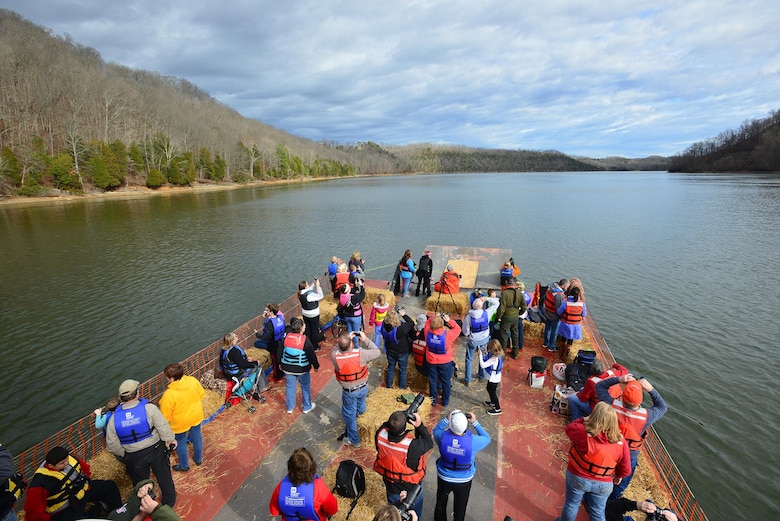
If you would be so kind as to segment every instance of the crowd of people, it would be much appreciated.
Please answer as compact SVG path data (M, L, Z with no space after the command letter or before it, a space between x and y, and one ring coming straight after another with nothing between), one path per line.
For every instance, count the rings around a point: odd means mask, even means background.
M406 389L410 354L418 372L428 378L428 394L432 405L449 406L452 383L456 375L456 350L461 332L465 338L463 385L470 386L475 378L486 385L486 414L501 415L500 391L505 355L516 359L523 346L523 320L533 311L544 323L543 346L553 353L582 338L582 318L588 314L581 282L563 279L548 285L545 292L532 295L517 278L520 270L511 258L500 269L500 289L470 292L470 311L459 321L445 313L419 314L413 320L402 305L391 306L383 293L378 294L368 314L368 326L375 328L370 338L363 322L365 260L355 251L347 264L333 257L326 271L339 313L348 327L337 339L329 357L342 392L343 447L361 447L356 418L366 411L370 362L385 354L388 364L383 385L394 388ZM24 506L27 521L69 521L91 517L139 521L147 516L157 521L179 519L172 509L177 496L171 472L189 472L191 447L193 464L203 465L202 406L205 391L198 380L186 374L181 363L171 363L162 370L168 386L157 407L139 394L139 382L131 379L121 382L117 396L95 411L95 426L103 430L107 450L124 464L135 488L124 506L115 482L91 479L90 466L61 446L50 450L30 481ZM622 519L625 512L635 509L673 521L678 517L648 501L634 501L621 497L634 474L647 429L665 413L668 406L647 379L635 379L628 369L616 363L607 370L599 359L581 390L568 396L571 419L564 430L571 443L568 455L565 502L559 520L573 521L583 500L591 520ZM445 521L452 493L454 521L463 521L476 468L476 453L490 444L491 436L480 424L475 413L453 410L429 431L418 412L395 411L376 432L374 442L377 455L373 469L383 477L388 502L396 510L380 509L376 519L395 519L404 498L414 490L414 502L409 509L421 520L428 453L438 447L435 521ZM312 400L310 372L321 368L317 353L323 338L319 303L325 298L319 279L297 284L303 317L286 318L275 302L264 307L262 330L255 330L255 346L269 351L271 382L285 380L286 413L294 413L299 387L304 415L317 407ZM274 490L268 510L287 519L326 519L338 510L337 502L317 473L316 463L307 448L299 448L289 457L287 475ZM237 402L235 387L243 378L266 378L262 367L241 348L234 333L225 335L218 365L227 382L226 403ZM408 298L413 275L418 275L416 295L431 293L432 258L428 249L416 265L407 249L398 264L398 295ZM14 470L6 447L0 446L0 483L7 482L0 506L0 521L15 521L13 505L27 485ZM434 286L435 291L459 293L461 277L450 264ZM652 407L642 408L644 391L651 397ZM170 465L170 455L175 452L177 463ZM157 500L154 487L158 487L163 499ZM153 471L157 482L148 479Z

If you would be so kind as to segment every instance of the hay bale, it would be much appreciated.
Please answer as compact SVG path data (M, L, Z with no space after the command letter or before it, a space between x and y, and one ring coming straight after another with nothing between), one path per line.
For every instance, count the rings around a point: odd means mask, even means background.
M524 320L523 323L523 329L525 338L543 338L544 326L546 325L543 323L537 323Z
M269 368L272 362L270 354L268 350L260 348L253 347L247 349L246 352L247 357L258 361L261 366L265 369Z
M126 471L125 465L117 460L114 455L104 450L88 461L91 471L93 479L110 480L115 481L123 498L127 498L133 487L132 481Z
M436 311L438 306L438 311L447 313L452 316L463 316L469 311L469 296L467 293L449 294L441 294L438 292L434 292L425 302L425 309L428 311Z
M208 418L218 410L225 402L225 397L226 389L221 391L213 390L207 390L204 398L202 401L202 405L204 416L204 418Z
M393 412L406 409L408 405L398 402L397 398L406 392L411 392L399 389L390 389L381 387L373 390L367 397L367 407L366 412L357 419L358 430L361 443L368 446L373 446L375 433ZM431 409L431 405L430 400L425 400L419 409L419 414L424 420L429 416Z
M387 498L384 484L381 476L370 468L364 467L366 482L366 492L358 501L355 508L350 516L349 521L371 521L379 507L387 504ZM330 518L330 521L345 521L347 513L348 513L353 500L334 494L338 502L339 508L336 514ZM335 462L323 471L322 478L331 490L335 485L335 478L338 467L338 462Z

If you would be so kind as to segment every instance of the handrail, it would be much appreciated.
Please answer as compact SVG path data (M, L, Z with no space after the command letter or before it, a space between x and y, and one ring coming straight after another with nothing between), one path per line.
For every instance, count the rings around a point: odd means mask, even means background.
M645 453L649 460L653 463L652 467L657 478L661 482L671 498L671 507L687 521L708 521L707 517L663 443L652 426L647 431L644 443ZM608 367L615 363L615 359L601 333L591 317L587 315L584 319L584 324L587 328L593 341L601 351L606 366Z
M44 459L47 452L53 447L62 446L78 457L89 460L105 449L102 431L95 428L93 415L89 414L14 457L14 464L17 471L22 472L28 482L37 468ZM185 368L185 373L199 379L208 371L215 368L215 362L221 350L221 338L181 362ZM139 395L144 397L155 403L160 399L166 387L166 381L161 373L141 383L139 387ZM238 337L240 346L244 349L252 348L254 339L254 330L262 328L262 314L243 324L233 331ZM296 293L280 303L280 310L288 317L297 316L301 314L300 302ZM21 508L23 501L16 501L16 509Z

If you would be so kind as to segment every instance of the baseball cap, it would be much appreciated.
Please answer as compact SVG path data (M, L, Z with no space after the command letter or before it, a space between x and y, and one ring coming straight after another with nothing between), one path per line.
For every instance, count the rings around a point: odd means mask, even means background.
M137 380L127 379L120 384L118 392L120 397L128 397L134 394L137 390L140 384Z
M642 388L640 382L636 380L634 380L627 382L623 391L622 398L624 403L629 403L633 405L640 405L643 399Z
M450 414L449 419L450 424L449 425L450 429L454 434L459 436L465 433L468 427L468 421L464 413L459 410L455 410Z

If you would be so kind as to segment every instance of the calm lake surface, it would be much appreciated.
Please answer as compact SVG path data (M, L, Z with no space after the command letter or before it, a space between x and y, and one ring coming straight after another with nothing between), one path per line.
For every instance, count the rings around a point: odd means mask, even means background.
M656 428L711 520L766 519L777 516L778 460L776 445L780 432L778 343L780 323L771 310L780 310L780 177L743 175L679 175L663 173L526 173L512 174L437 175L341 180L295 186L242 189L128 200L83 201L24 207L0 207L0 356L2 360L0 440L16 454L105 402L125 377L144 380L260 313L265 303L289 297L300 279L321 276L331 255L346 257L357 248L367 260L370 278L389 278L395 262L408 247L417 259L425 245L464 245L512 249L526 285L577 276L583 280L590 309L618 361L652 381L671 408Z

